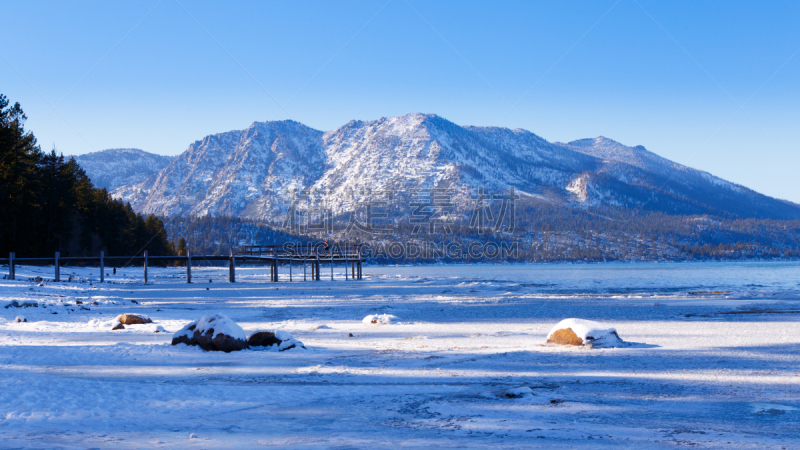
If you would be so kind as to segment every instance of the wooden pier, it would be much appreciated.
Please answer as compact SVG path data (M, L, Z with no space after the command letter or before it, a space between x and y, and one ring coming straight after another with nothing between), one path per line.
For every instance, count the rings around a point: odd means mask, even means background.
M135 256L107 256L101 251L99 256L81 257L61 257L59 251L51 258L18 258L12 251L7 258L0 258L0 264L8 265L8 279L16 280L16 264L39 265L54 265L54 281L60 282L60 267L69 263L78 264L98 264L100 268L100 282L105 282L105 268L107 264L117 267L128 267L134 265L141 265L143 269L144 283L148 282L148 263L177 262L185 264L187 283L191 283L192 261L207 261L228 262L229 282L235 282L235 272L236 264L264 264L270 266L271 282L279 282L279 267L283 264L288 265L289 281L294 281L292 270L293 263L302 268L302 281L308 281L307 268L310 268L310 280L321 281L321 267L326 264L330 264L330 279L334 281L334 265L341 264L345 267L345 280L362 280L362 265L364 261L360 245L351 244L326 246L322 245L288 245L248 246L232 246L228 256L220 255L192 255L189 250L185 256L149 256L147 251Z

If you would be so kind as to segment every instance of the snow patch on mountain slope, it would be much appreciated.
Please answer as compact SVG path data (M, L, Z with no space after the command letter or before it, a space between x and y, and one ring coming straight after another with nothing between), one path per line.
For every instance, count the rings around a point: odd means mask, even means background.
M588 198L588 177L583 175L574 179L567 185L566 190L572 193L579 202L586 202Z

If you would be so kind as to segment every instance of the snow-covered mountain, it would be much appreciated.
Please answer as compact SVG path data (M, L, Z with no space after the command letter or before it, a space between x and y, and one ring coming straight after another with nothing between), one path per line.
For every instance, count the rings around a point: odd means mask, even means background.
M312 187L326 193L333 210L346 209L339 199L347 198L349 192L379 191L391 192L401 206L414 191L434 187L452 189L456 194L456 207L461 204L480 187L493 192L506 190L513 186L522 194L539 195L550 189L562 189L573 172L594 169L595 159L575 151L566 151L527 131L496 128L462 127L435 115L411 114L404 116L381 119L369 122L353 121L338 129L324 134L323 143L327 157L327 167L323 175Z
M174 157L159 155L131 148L129 149L112 149L73 156L85 171L95 186L108 189L110 191L124 185L130 185L140 183L166 166Z
M598 158L600 165L597 170L582 174L574 179L568 188L581 202L597 204L614 204L682 214L692 214L703 213L748 218L797 219L800 205L765 196L743 186L726 181L709 173L678 164L652 153L641 146L629 147L602 136L597 138L577 140L566 144L555 143L563 148L583 153Z
M254 123L247 129L211 135L190 145L188 149L165 167L139 184L119 187L113 194L131 203L135 210L164 216L179 215L224 215L254 218L273 218L286 210L280 205L284 198L277 195L293 190L304 191L321 176L326 166L326 158L322 145L323 133L293 121Z
M226 215L269 220L281 219L291 206L301 209L316 202L337 213L353 210L353 202L366 197L390 194L393 216L408 215L416 191L434 187L451 189L454 213L465 212L472 207L479 188L496 193L513 187L521 198L559 203L567 207L584 207L590 205L614 205L684 214L714 214L727 216L787 219L800 218L800 206L768 197L708 174L671 162L640 147L628 147L606 138L586 139L565 144L550 142L526 130L491 127L462 127L435 115L417 113L367 122L354 120L335 130L323 133L292 121L255 123L245 130L216 134L193 143L184 153L141 183L119 187L112 194L130 202L137 211L162 215Z

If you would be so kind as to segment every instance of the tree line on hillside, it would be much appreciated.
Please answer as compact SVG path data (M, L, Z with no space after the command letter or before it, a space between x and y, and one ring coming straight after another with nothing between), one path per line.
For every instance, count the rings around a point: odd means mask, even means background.
M13 251L19 257L50 257L58 250L62 256L97 256L101 250L108 255L130 256L140 254L146 249L152 255L171 255L175 253L174 245L169 242L162 221L154 216L145 217L134 212L129 204L113 199L105 189L95 188L84 171L73 158L66 159L54 151L42 152L32 132L24 130L26 117L19 103L11 104L7 97L0 93L0 252L1 258Z
M363 243L369 260L376 263L409 263L497 261L515 262L658 261L781 259L800 257L800 222L747 219L735 220L703 216L678 216L657 212L615 208L567 209L545 203L521 205L516 214L518 226L512 230L477 229L469 226L469 220L452 223L447 233L439 225L434 233L414 231L414 225L401 219L382 233L361 232L355 229L347 230L348 220L335 220L331 230L301 233L282 227L280 223L228 217L170 218L164 221L170 241L177 243L179 249L191 249L194 254L226 254L230 245L263 245L302 242L318 243L328 240L334 245L346 243ZM497 248L514 250L497 252ZM469 254L476 248L478 254Z
M720 217L705 215L683 215L626 207L605 206L582 208L569 208L561 204L535 200L521 200L516 203L513 214L507 212L504 217L496 208L491 216L497 219L514 217L515 227L499 226L490 219L485 227L473 226L471 214L451 215L446 227L438 222L430 234L428 226L420 227L406 215L396 214L400 219L388 225L382 233L366 232L348 228L347 214L335 220L329 231L308 233L311 239L331 239L341 242L366 242L372 247L372 258L377 262L467 262L475 260L497 260L527 262L573 261L660 261L782 259L800 257L800 221ZM482 257L464 256L463 250L495 244L517 250L506 255ZM433 248L431 252L409 252L393 257L390 250L399 244L406 247ZM450 247L463 251L454 257L436 250Z
M174 216L164 220L165 226L169 240L177 246L178 254L185 255L188 249L195 255L227 255L231 246L242 245L281 245L288 242L303 243L305 239L279 230L266 224L254 220L222 216L215 217L207 216L188 218Z
M368 233L355 230L346 231L347 221L334 223L333 232L317 232L300 235L287 233L279 224L231 217L168 218L164 222L170 240L176 243L181 255L189 248L194 255L211 254L227 254L229 247L236 245L278 245L289 242L319 243L329 240L332 244L361 243L367 246L364 251L370 261L377 263L458 263L482 261L529 262L667 261L778 259L800 258L800 222L752 220L728 220L698 216L674 216L660 213L631 211L622 209L566 210L541 205L541 209L534 214L535 207L519 212L526 218L518 221L527 224L512 231L478 230L462 222L450 225L450 232L414 233L413 226L401 221L385 233Z

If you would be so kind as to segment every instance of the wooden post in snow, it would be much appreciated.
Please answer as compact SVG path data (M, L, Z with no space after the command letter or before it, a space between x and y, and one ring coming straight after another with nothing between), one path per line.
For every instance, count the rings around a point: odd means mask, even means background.
M191 283L191 254L190 250L187 249L187 266L186 273L187 283Z
M271 251L271 253L273 258L271 262L271 281L273 282L277 282L277 256L274 247Z
M100 251L100 265L99 263L100 269L100 283L104 282L104 251Z
M289 280L290 282L293 281L292 278L292 260L290 257L288 261L289 267Z
M144 284L146 284L148 280L148 252L146 249L143 254L143 260L144 280Z
M11 280L15 280L15 265L14 261L15 253L13 252L9 252L9 279Z
M234 283L235 281L235 258L231 248L230 252L229 261L229 282Z
M357 248L357 254L358 260L357 262L358 280L362 280L362 259L361 250L360 246L358 247Z
M60 256L60 252L55 252L54 267L55 265L55 274L54 281L56 282L60 282L60 262L59 260Z

